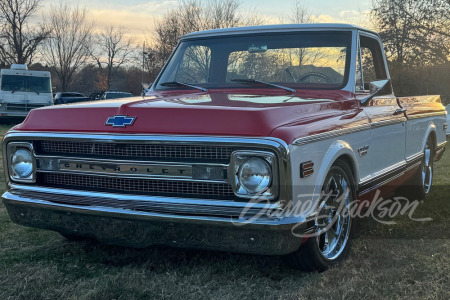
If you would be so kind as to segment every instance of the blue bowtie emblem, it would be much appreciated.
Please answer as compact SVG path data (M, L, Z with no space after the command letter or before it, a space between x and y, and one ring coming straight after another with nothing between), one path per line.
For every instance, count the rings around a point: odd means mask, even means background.
M133 125L134 121L135 121L136 117L128 117L125 115L116 115L116 116L108 118L105 124L113 127L124 127Z

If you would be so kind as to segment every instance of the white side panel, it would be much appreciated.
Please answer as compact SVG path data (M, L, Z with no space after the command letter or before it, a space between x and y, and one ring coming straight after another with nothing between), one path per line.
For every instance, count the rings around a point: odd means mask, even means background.
M301 214L306 217L314 212L324 179L329 169L336 159L342 155L346 155L354 161L356 168L355 181L359 182L360 178L368 176L372 171L370 164L370 160L365 156L361 157L358 152L358 148L369 145L371 138L371 130L367 130L353 133L343 136L320 141L302 145L290 145L289 147L291 158L292 175L293 185L293 203L295 208L302 208ZM312 161L314 164L314 171L313 175L304 178L300 178L300 164L307 161Z
M372 130L370 145L367 156L370 161L370 170L372 170L367 177L362 177L360 181L367 181L382 174L387 169L395 165L400 164L405 162L405 136L406 132L405 127L405 122L379 127L374 127Z
M447 121L445 115L441 116L436 116L425 118L421 118L409 119L407 122L406 151L406 158L410 157L423 151L428 137L433 131L436 136L436 140L437 144L443 143L446 139L446 131L444 131L444 125Z

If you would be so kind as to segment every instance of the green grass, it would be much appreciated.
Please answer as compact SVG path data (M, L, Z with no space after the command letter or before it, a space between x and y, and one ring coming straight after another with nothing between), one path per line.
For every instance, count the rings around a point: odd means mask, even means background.
M449 287L450 279L449 197L450 191L447 186L450 176L450 150L440 162L436 164L434 190L427 201L416 211L415 216L420 217L424 216L433 218L432 222L420 223L409 221L407 217L396 218L397 225L386 226L369 220L361 221L349 258L340 266L323 273L305 273L287 268L278 257L273 257L157 247L145 249L134 249L104 245L93 241L69 242L56 233L19 226L11 222L4 207L0 203L0 299L51 299L55 298L82 299L152 299L156 298L237 299L310 299L374 298L399 299L450 299ZM1 173L0 191L4 192L3 171ZM0 135L9 128L1 125Z

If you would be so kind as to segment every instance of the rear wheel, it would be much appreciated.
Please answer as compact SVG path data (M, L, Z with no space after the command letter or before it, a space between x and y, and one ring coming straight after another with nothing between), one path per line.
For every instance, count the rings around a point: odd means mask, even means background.
M435 155L435 151L433 139L429 136L426 143L425 147L423 151L423 158L420 166L416 174L407 182L403 188L402 196L404 196L410 200L420 200L425 199L430 192L432 185L433 176L434 172L434 166L433 164Z
M318 210L318 215L315 221L316 232L314 236L309 237L299 250L286 256L286 259L291 267L297 268L307 271L324 271L345 259L349 252L351 241L351 234L353 222L350 213L350 207L352 202L356 198L355 194L354 181L351 171L347 165L341 161L337 161L330 169L325 179L322 189L322 194Z

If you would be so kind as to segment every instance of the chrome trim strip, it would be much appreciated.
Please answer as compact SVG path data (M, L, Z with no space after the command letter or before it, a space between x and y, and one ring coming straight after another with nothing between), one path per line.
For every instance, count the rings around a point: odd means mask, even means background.
M371 125L369 124L363 124L365 125L361 125L349 128L339 129L327 132L312 135L296 139L292 144L298 146L314 142L316 142L332 138L339 137L343 135L355 133L357 132L371 129Z
M405 171L409 171L417 167L421 164L424 154L423 152L419 152L419 153L409 156L406 160L407 163Z
M446 116L446 112L444 110L443 112L439 112L425 113L421 113L412 115L408 115L408 112L407 115L408 120L416 119L420 118L424 118L436 116L441 116L445 117Z
M438 151L442 149L443 148L445 148L448 142L446 141L445 141L441 143L436 146L436 151Z
M360 125L350 128L339 129L326 132L296 139L292 144L297 146L328 139L339 137L348 134L356 133L357 132L377 128L392 125L400 123L406 122L406 118L399 118L392 120L385 120L368 124Z
M404 174L406 169L406 162L400 162L390 167L386 168L378 175L374 177L366 179L367 180L362 179L358 186L358 196L360 196L367 193L396 179Z
M373 129L382 127L386 126L393 125L405 122L408 120L404 117L401 118L399 118L388 120L384 120L376 122L371 123L371 128Z

